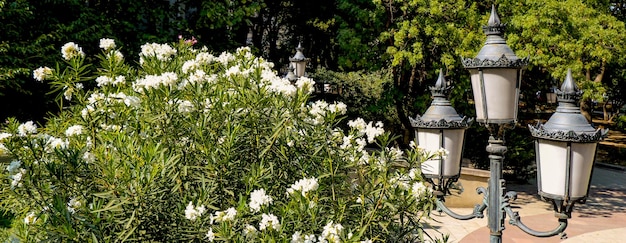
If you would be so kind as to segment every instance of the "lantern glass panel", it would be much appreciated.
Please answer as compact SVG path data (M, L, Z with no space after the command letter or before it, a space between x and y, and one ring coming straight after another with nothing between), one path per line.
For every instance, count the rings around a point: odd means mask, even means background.
M460 171L460 164L462 153L462 147L465 133L464 129L430 129L418 128L418 145L427 151L434 152L442 148L446 149L449 153L446 159L444 161L443 170L441 170L441 158L437 157L426 161L421 166L423 174L447 177L457 177Z
M306 61L298 61L300 62L295 62L295 72L298 77L300 77L304 76L305 72L306 65Z
M571 189L571 197L576 198L583 197L587 195L594 161L597 143L572 143L572 151L576 151L572 155L572 173L571 171L572 178L570 187Z
M484 68L482 69L470 69L472 87L476 109L477 121L493 123L507 123L516 120L518 100L517 88L518 82L518 69L494 68ZM481 81L481 71L483 79Z
M537 155L539 176L540 183L539 188L540 192L561 197L568 196L571 198L580 198L587 195L588 188L597 143L571 143L571 151L568 155L568 142L539 139ZM570 182L566 182L567 176L567 160L571 155L570 178ZM566 183L569 183L569 192L566 192Z

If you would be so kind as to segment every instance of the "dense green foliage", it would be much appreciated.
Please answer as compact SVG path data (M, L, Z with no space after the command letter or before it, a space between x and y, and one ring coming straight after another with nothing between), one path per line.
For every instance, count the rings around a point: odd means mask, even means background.
M417 147L404 151L392 146L391 134L385 133L382 123L367 122L360 118L349 120L345 131L337 127L346 111L344 103L308 102L314 82L306 77L299 78L295 86L272 70L272 64L252 55L249 48L240 48L234 53L210 54L205 48L195 49L184 39L173 47L166 44L147 44L142 47L138 69L129 67L111 39L102 39L99 45L104 49L94 74L87 70L86 56L77 44L68 43L61 49L66 62L51 69L45 67L34 71L35 78L62 90L62 112L49 118L45 126L10 119L0 136L0 150L12 159L1 164L0 206L15 215L9 238L29 242L112 242L127 241L140 242L207 241L242 242L284 242L293 238L302 243L307 236L334 242L358 242L364 240L404 242L424 241L422 220L434 207L433 197L420 176L419 163L434 155ZM98 87L87 92L80 87L90 83ZM376 151L366 152L366 144L378 147Z

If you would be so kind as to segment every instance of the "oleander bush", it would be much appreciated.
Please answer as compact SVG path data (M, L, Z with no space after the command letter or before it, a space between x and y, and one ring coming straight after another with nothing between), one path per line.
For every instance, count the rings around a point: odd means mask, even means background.
M420 176L419 164L432 154L414 146L406 152L393 147L393 139L380 122L367 122L359 118L344 122L346 107L343 103L308 102L314 81L303 76L294 84L277 76L270 63L252 54L247 47L214 55L204 48L194 48L193 43L182 41L173 45L151 43L143 45L137 68L130 66L112 39L101 39L96 73L90 73L82 48L71 42L62 47L64 62L53 68L41 67L32 73L36 81L49 82L57 93L62 112L49 118L44 125L10 119L0 135L0 148L10 159L2 165L0 207L15 217L6 236L9 241L40 242L166 242L189 241L272 242L412 242L437 239L424 233L422 223L434 206L432 195ZM350 130L339 129L341 123Z

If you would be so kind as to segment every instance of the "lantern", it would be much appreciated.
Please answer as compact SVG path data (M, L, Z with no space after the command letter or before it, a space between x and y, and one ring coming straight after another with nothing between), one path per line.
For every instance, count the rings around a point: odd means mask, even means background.
M521 77L521 70L528 62L528 58L519 59L507 44L503 36L505 25L501 23L496 11L494 5L487 25L482 28L487 36L486 42L476 57L472 58L463 59L463 64L465 68L469 69L476 110L476 121L489 124L492 123L499 124L514 123L517 119L519 95L519 89Z
M447 193L449 184L457 180L460 174L463 143L465 135L465 131L469 126L472 120L465 117L460 117L447 99L450 87L448 87L442 72L440 71L438 79L434 87L429 87L434 98L430 106L422 117L418 115L415 119L410 119L413 127L416 129L416 134L418 146L429 151L436 151L442 148L448 151L447 156L437 155L421 164L422 175L434 186L436 191Z
M568 70L567 76L560 90L556 90L559 104L551 118L544 124L529 127L533 136L537 138L536 143L536 159L538 174L537 179L539 195L546 199L550 199L559 204L554 208L570 207L575 202L584 202L587 196L598 142L606 135L607 130L594 129L588 122L586 118L581 114L578 102L582 93L572 79L571 70ZM565 212L569 214L570 209Z

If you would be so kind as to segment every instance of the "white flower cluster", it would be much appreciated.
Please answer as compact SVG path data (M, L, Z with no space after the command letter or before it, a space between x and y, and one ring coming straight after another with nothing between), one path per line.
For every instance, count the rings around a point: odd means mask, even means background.
M316 236L313 234L305 235L301 235L301 233L300 231L296 231L292 236L290 243L313 243L317 242Z
M38 81L41 82L46 79L53 75L53 69L52 69L48 67L39 67L33 71L33 78Z
M232 221L234 220L237 214L237 210L233 207L231 207L224 211L217 211L212 215L210 217L210 224L223 222Z
M124 58L123 54L120 51L116 50L112 52L108 55L108 58L114 58L112 59L118 62L121 62Z
M82 204L79 199L74 198L70 198L69 202L67 204L67 208L68 212L72 213L73 215L82 205Z
M409 147L412 149L417 150L415 151L419 153L425 151L425 148L421 146L417 145L415 141L412 141L409 143Z
M411 191L414 196L418 199L427 194L429 194L433 191L432 190L431 188L426 186L423 182L414 182L411 188Z
M449 153L449 151L443 148L439 148L438 150L434 152L434 155L440 157L440 158L445 160L447 157Z
M195 220L199 217L204 213L206 209L204 205L198 206L196 207L192 204L194 203L190 201L185 210L185 217L190 220Z
M116 48L115 40L107 38L101 38L99 42L99 47L105 51L108 51L113 49Z
M21 181L23 176L26 172L26 170L22 168L20 168L21 164L21 161L17 160L13 160L6 168L10 175L9 177L12 179L11 186L12 189L16 187L21 187L22 185Z
M304 178L299 180L293 184L287 189L287 193L288 195L292 195L295 191L300 191L302 195L302 196L306 197L307 193L311 191L317 190L319 186L317 178Z
M169 60L171 56L175 55L178 51L170 46L171 45L165 44L151 43L147 43L141 46L141 53L140 64L143 64L143 57L155 57L159 60L161 61L165 61Z
M75 125L68 127L69 128L65 131L65 135L68 137L79 135L81 135L84 128L83 126L79 125Z
M2 132L0 134L0 141L1 143L4 139L14 136L10 133Z
M255 57L252 55L250 47L246 46L241 46L243 47L238 47L235 52L237 55L242 56L246 59L249 60Z
M309 94L312 93L315 89L314 84L315 86L315 81L307 77L300 77L295 83L297 88L301 90L305 91Z
M379 121L374 125L372 125L372 122L367 123L361 118L357 118L357 119L349 121L348 123L349 127L350 127L358 131L359 135L364 135L364 133L367 137L368 143L373 143L375 140L375 138L384 133L383 124L383 123Z
M272 214L267 214L263 213L262 216L261 222L259 224L259 229L261 230L270 229L279 230L280 228L280 223L277 217L278 216L276 216Z
M133 88L136 92L143 93L143 89L157 88L162 85L165 86L174 87L177 82L178 78L177 73L170 72L166 72L159 75L146 75L146 77L139 79L133 84Z
M251 192L249 206L252 212L259 212L262 206L271 204L273 200L269 195L267 195L264 189L258 189Z
M25 218L24 219L24 224L29 225L34 224L37 220L36 214L33 212L29 212Z
M66 149L69 145L69 141L66 139L56 138L56 137L45 134L43 136L45 143L44 151L48 153L52 153L53 152L57 149Z
M109 95L109 101L115 101L122 102L128 107L139 107L141 102L140 98L133 96L126 95L125 93L121 92L118 93Z
M215 235L212 228L209 228L208 232L206 233L205 238L208 240L206 241L213 242L215 239Z
M247 224L244 227L243 232L244 236L251 236L257 233L257 229L254 226Z
M325 226L324 226L323 230L319 238L319 241L322 242L338 243L342 241L341 240L340 236L343 229L343 226L340 224L335 224L331 221Z
M4 144L3 141L5 139L13 136L12 134L4 132L0 133L0 155L6 152L8 152L8 150Z
M195 60L188 60L184 62L182 66L182 72L185 74L187 74L192 71L197 69L199 66L199 62Z
M81 112L83 119L88 119L89 115L97 111L101 114L104 114L112 118L116 116L116 114L111 112L111 109L105 108L109 105L117 103L124 103L128 107L139 107L141 103L140 97L126 95L125 93L121 92L114 94L110 94L106 95L98 92L93 92L87 100L87 104Z
M342 137L342 143L339 147L343 150L347 150L349 152L348 156L349 160L353 161L357 161L358 165L364 165L368 164L371 158L367 151L364 149L367 144L366 140L363 138L356 138L352 135ZM357 152L357 154L350 153L351 149Z
M409 190L410 188L410 184L411 180L410 176L404 174L398 173L390 178L390 184L403 190Z
M95 162L96 158L94 154L88 151L87 151L83 154L82 158L85 162L90 163L91 163Z
M203 52L205 51L198 53L195 58L196 62L197 62L202 65L207 64L209 64L215 62L216 58L215 56L207 52Z
M298 89L294 86L293 86L289 80L285 78L281 78L276 76L276 78L271 79L271 80L268 86L267 85L268 90L272 92L281 94L285 96L290 97L294 95Z
M81 50L83 49L73 42L68 42L62 46L61 51L62 55L65 60L70 60L76 57L85 57L85 53Z
M114 78L113 78L106 76L100 76L96 78L96 82L98 87L101 87L109 85L117 86L125 83L126 79L125 76L120 75Z
M236 59L234 55L232 53L226 52L222 52L216 59L216 61L220 63L225 66L227 66L229 62L231 62L235 60Z
M246 77L255 70L251 69L245 69L238 64L236 65L234 65L227 69L224 73L224 77L237 76L241 76Z
M323 123L325 118L328 114L344 115L347 111L347 105L341 102L335 102L330 104L323 100L318 100L310 105L309 114L313 115L313 119L309 121L315 125Z
M168 104L176 106L178 110L178 112L183 113L187 113L191 112L195 110L195 108L192 102L187 100L178 100L176 101L169 101Z
M206 65L212 63L216 61L216 57L209 53L205 52L200 52L196 55L195 59L185 61L182 66L182 71L185 75L195 70L198 70L201 66Z
M37 133L37 127L34 123L33 121L28 121L24 123L19 125L18 128L18 135L23 137L29 134L33 134Z

